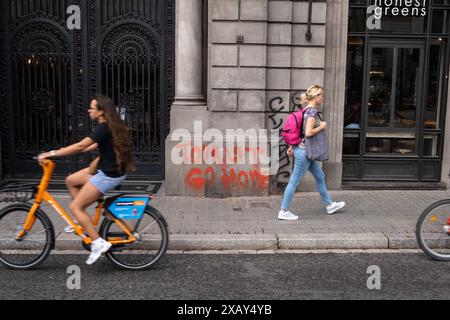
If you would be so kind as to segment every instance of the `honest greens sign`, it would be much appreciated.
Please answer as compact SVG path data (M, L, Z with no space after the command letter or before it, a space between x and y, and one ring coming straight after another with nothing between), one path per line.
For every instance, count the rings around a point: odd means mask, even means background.
M381 29L381 20L383 16L404 17L425 17L428 13L428 0L373 0L371 6L367 10L367 14L369 14L367 21L367 28L371 30L376 29Z
M374 0L373 2L374 6L378 7L377 11L382 15L401 16L427 16L427 2L430 0Z

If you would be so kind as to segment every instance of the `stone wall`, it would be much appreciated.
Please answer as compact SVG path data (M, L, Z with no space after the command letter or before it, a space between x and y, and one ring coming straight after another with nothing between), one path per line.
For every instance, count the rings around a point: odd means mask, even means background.
M208 10L204 23L198 20L199 7L202 0L177 1L177 53L176 98L171 110L171 134L182 128L186 129L187 139L183 139L184 147L170 135L166 142L166 194L171 195L195 195L213 197L268 195L272 193L281 193L289 178L292 165L286 155L287 145L275 149L268 143L255 146L249 140L235 147L229 147L219 141L214 151L207 149L217 142L216 135L229 139L233 135L226 129L258 132L264 129L269 139L271 129L280 130L287 114L297 108L299 95L311 84L325 85L327 95L323 112L333 139L329 150L336 152L324 166L327 182L334 188L340 188L342 139L334 141L334 135L342 136L343 94L345 87L345 65L348 0L315 0L312 4L311 39L307 38L309 1L233 0L207 0ZM272 156L278 153L280 159L279 170L269 176L260 163L250 164L249 158L261 151L270 152ZM200 46L202 35L199 31L199 22L207 25L208 48L202 66L207 69L207 79L200 79L203 73L198 64L202 56ZM233 157L244 154L245 164L239 163L226 159L224 164L206 163L203 154L216 155L220 151ZM315 184L309 172L298 190L315 190ZM172 159L174 155L190 161L176 166ZM206 100L200 89L199 82L207 84ZM194 121L199 125L202 129L195 131ZM195 59L195 68L188 64ZM192 77L195 81L189 82Z
M225 0L209 0L208 38L209 48L208 75L208 106L211 113L211 128L255 128L276 129L280 128L288 112L294 109L295 94L304 90L311 84L324 85L327 4L323 1L313 1L311 27L312 37L309 42L306 36L308 19L309 1ZM260 190L262 194L282 191L282 184L288 182L291 165L285 154L286 147L280 146L281 159L279 174L271 177L270 183L265 190ZM312 177L307 176L300 187L304 190L314 188Z

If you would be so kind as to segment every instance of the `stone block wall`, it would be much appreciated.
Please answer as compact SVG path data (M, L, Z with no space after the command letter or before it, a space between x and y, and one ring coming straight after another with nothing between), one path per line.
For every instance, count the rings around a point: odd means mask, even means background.
M325 78L327 5L326 1L313 1L312 8L311 31L312 37L309 42L307 35L309 1L231 0L208 0L208 89L207 102L210 113L210 128L232 128L279 129L289 111L294 109L295 98L311 84L325 85ZM284 151L286 147L280 146L281 160L279 174L271 177L270 183L257 192L262 195L282 191L279 185L288 181L291 165ZM216 188L214 193L226 195L238 195L255 194L255 190L220 190ZM314 190L313 178L308 175L300 187L303 190ZM252 170L243 166L241 171ZM245 184L244 177L240 183Z

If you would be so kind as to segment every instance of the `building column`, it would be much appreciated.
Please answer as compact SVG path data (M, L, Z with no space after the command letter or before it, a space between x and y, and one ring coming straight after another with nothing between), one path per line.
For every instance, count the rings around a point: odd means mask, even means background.
M348 18L349 0L327 0L326 50L325 73L325 85L326 95L324 112L326 116L328 128L329 154L329 161L324 163L324 171L326 172L327 186L331 189L340 189L342 182L342 158L344 114L346 70L346 63L348 32Z
M202 47L203 31L202 27L203 21L203 0L178 0L176 3L176 50L175 101L172 106L171 113L171 131L178 128L184 128L192 130L192 124L193 120L200 120L207 115L205 97L202 91L202 79L204 63L203 64ZM197 113L206 113L198 119L194 114L200 115Z
M204 195L204 187L193 190L187 188L186 181L189 177L190 170L202 170L202 164L195 165L175 164L172 158L172 151L177 151L177 144L181 141L172 141L172 133L178 129L187 129L191 135L191 146L202 145L202 133L209 128L209 116L204 95L202 91L204 61L202 44L203 36L203 0L176 0L176 19L175 76L175 99L170 112L170 133L166 139L165 150L165 191L167 195ZM201 121L202 131L195 130L198 136L194 136L194 121ZM186 152L190 152L190 148L185 148Z

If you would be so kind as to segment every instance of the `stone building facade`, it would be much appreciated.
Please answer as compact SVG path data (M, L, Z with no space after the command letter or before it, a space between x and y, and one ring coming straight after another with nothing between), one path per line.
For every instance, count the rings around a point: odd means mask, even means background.
M183 128L197 135L192 135L192 145L183 151L193 157L179 165L170 160L180 149L179 141L170 134L166 141L166 170L165 185L167 194L178 195L230 196L249 195L264 195L280 192L280 186L288 180L291 164L285 155L286 145L278 148L280 164L276 174L266 175L258 164L249 163L250 154L254 151L247 136L244 147L227 148L224 143L222 151L237 155L240 151L248 156L245 163L236 164L226 160L222 163L205 163L204 159L195 163L195 156L199 154L199 146L203 146L202 151L214 140L200 134L210 129L219 130L229 142L234 137L227 135L227 129L242 129L241 134L249 129L260 130L280 129L287 114L298 107L299 94L312 84L318 84L327 88L324 116L327 120L330 139L330 161L324 163L329 188L339 188L341 184L342 122L344 97L348 1L318 1L208 0L207 13L202 16L202 0L188 0L177 2L176 85L175 102L171 111L171 133L178 129ZM302 189L313 189L312 177L307 177ZM202 123L201 131L194 131L194 120ZM202 33L202 17L206 20L207 34ZM202 47L207 36L207 53L203 54ZM264 144L260 143L255 154L264 149ZM266 144L268 151L271 147L270 142ZM202 72L202 68L207 68L207 72Z
M292 165L279 134L287 115L299 107L299 97L312 83L324 86L326 93L322 114L327 126L330 159L322 164L329 189L354 188L446 188L450 183L450 105L449 91L450 37L450 0L426 0L422 2L404 1L405 9L397 6L401 1L349 0L70 0L52 1L6 0L0 2L0 12L5 18L0 21L0 141L0 178L37 179L42 174L32 157L43 150L54 149L79 141L93 129L85 109L94 93L111 95L133 133L133 143L137 170L126 179L141 185L163 181L166 194L217 197L268 195L281 193L290 176ZM66 175L85 167L91 156L86 155L60 160L55 178L62 181ZM81 30L67 28L66 9L70 6L80 7ZM315 190L314 180L308 173L298 190ZM376 21L370 10L375 3L383 7L386 14Z

